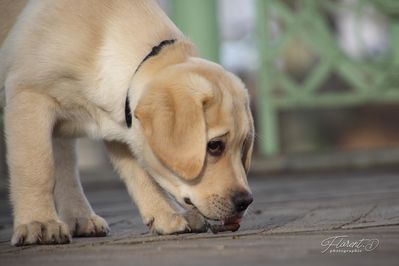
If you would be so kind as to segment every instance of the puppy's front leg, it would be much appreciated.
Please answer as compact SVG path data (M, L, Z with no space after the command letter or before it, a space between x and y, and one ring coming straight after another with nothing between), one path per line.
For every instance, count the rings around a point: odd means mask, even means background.
M119 173L126 185L129 193L134 199L144 222L150 229L153 233L164 234L168 234L188 232L202 232L206 230L206 223L204 218L196 212L188 212L184 214L179 213L168 199L165 193L136 161L126 145L115 142L106 142L106 146L108 150L111 160L115 168Z
M10 175L10 189L14 218L14 232L11 243L14 245L70 243L70 237L68 226L59 220L55 208L53 195L54 183L54 163L51 138L55 117L55 104L51 98L34 92L21 92L10 99L5 109L5 125L8 156L7 157Z

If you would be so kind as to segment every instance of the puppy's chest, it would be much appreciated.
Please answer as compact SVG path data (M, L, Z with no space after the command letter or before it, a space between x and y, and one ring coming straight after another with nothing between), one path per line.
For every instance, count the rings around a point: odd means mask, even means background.
M88 137L96 139L110 139L114 140L116 137L125 134L126 128L124 114L124 105L126 97L126 89L115 90L113 84L110 84L102 82L96 83L93 81L89 81L84 84L90 84L86 86L79 85L77 86L67 86L68 90L59 89L50 91L50 95L55 98L59 105L57 112L57 120L54 132L57 135L67 137Z
M90 105L85 106L77 106L65 108L60 108L57 121L54 130L55 135L63 137L89 137L95 139L119 139L119 136L124 135L124 127L118 122L113 119L108 112L98 107Z

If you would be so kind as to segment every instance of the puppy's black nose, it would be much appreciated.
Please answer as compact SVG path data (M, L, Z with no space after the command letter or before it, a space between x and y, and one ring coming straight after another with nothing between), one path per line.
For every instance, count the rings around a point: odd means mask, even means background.
M233 198L232 199L235 206L237 212L241 212L247 209L247 208L253 201L253 197L250 193L246 192L236 192L233 196Z

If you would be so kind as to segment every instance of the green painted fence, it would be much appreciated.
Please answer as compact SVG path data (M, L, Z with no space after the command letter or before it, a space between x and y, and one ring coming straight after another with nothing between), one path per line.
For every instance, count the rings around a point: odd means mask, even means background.
M257 102L259 112L258 131L261 141L259 141L261 153L268 156L272 156L280 153L279 126L279 112L286 110L310 108L318 108L341 107L399 101L399 0L361 0L353 3L328 0L299 0L295 1L271 0L257 0L257 30L260 65L258 74L259 94ZM387 52L379 57L356 59L347 55L340 46L326 14L335 14L341 10L353 10L359 23L362 13L368 5L372 5L377 10L385 15L387 20L389 41ZM305 55L303 60L312 60L305 57L313 57L313 61L310 69L297 78L282 70L281 65L287 52L298 47ZM343 83L346 90L341 90L338 86L327 91L320 91L333 75ZM275 33L278 25L278 34Z
M217 0L171 0L170 11L172 19L176 24L197 46L202 57L217 62L219 59L219 39L218 28L217 5Z

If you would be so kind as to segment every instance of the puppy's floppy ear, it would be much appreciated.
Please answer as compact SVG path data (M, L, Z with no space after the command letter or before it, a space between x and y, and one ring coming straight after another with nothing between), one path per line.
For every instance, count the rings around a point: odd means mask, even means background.
M243 165L246 172L247 174L249 171L252 159L252 156L254 144L254 129L252 113L251 112L249 106L247 106L246 110L249 119L250 127L250 131L246 139L245 140L243 147L242 160Z
M243 148L242 161L244 168L246 173L248 173L250 168L252 158L253 148L253 136L249 137L245 140Z
M206 99L206 95L194 94L189 88L175 87L161 87L157 86L147 90L139 101L134 113L137 118L140 122L147 140L154 153L163 163L179 176L188 180L192 180L198 176L201 172L204 164L206 153L206 126L204 114L204 104Z

